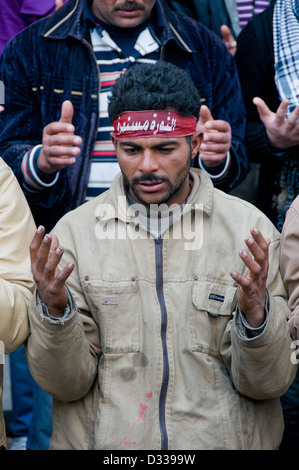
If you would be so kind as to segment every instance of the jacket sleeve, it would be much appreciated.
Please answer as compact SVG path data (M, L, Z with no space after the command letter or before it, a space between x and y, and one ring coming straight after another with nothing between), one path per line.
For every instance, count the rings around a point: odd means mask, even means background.
M29 247L35 231L35 226L28 205L22 192L10 168L9 169L0 158L0 195L1 199L0 222L0 244L1 248L0 253L0 289L1 307L0 340L4 343L5 353L9 353L23 344L29 333L29 327L27 309L27 305L32 295L34 284L30 268Z
M0 153L3 159L12 169L24 193L29 204L38 204L44 207L52 207L58 197L57 190L57 185L47 184L35 187L27 183L22 168L33 150L41 144L43 128L49 123L45 121L46 111L42 110L39 100L40 89L36 64L37 56L28 62L28 55L20 54L23 49L22 42L27 44L27 54L32 54L31 25L22 34L15 37L8 43L0 59L0 80L4 83L5 97L5 111L1 113L0 126Z
M292 340L287 321L290 311L287 304L286 294L279 269L279 255L280 249L279 234L272 233L269 254L269 268L267 286L269 297L269 311L267 323L262 333L254 338L248 338L241 334L235 317L229 324L224 337L222 354L224 361L230 372L232 380L239 393L257 400L262 400L275 398L284 394L294 379L297 368L291 361L291 346ZM263 234L268 238L269 234L264 226Z
M288 321L293 339L299 340L299 195L294 201L287 213L282 233L281 248L281 258L280 262L282 278L289 298L289 307L292 312Z
M232 133L232 139L230 152L231 156L231 165L227 174L213 185L218 188L226 192L229 192L241 183L245 178L248 172L249 168L247 153L247 149L244 141L246 125L246 114L240 82L235 61L220 39L214 38L211 42L210 46L206 45L211 58L212 76L212 88L213 94L209 99L208 95L206 104L210 108L213 118L217 120L224 120L230 124Z
M29 307L30 329L30 334L26 348L28 363L33 377L44 390L58 400L67 402L83 398L90 390L96 377L100 352L99 341L99 329L91 315L80 285L77 266L67 282L69 289L72 294L72 308L68 318L60 320L54 320L48 317L43 313L42 306L37 297L36 292ZM60 268L77 258L72 250L72 236L63 220L53 229L64 249L64 253Z

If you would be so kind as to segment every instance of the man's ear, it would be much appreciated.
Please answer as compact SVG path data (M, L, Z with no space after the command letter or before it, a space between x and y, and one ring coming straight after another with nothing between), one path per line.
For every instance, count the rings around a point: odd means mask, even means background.
M192 135L191 140L191 145L192 159L194 159L198 153L203 139L203 133L196 132Z

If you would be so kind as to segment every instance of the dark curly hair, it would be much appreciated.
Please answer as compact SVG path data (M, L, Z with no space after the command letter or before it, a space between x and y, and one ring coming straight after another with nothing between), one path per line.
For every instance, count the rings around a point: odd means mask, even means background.
M116 81L109 98L108 110L109 116L112 121L119 116L122 112L129 111L158 110L172 109L186 116L193 116L198 118L200 107L200 96L192 80L184 70L170 63L162 61L158 61L153 64L136 64L125 71Z

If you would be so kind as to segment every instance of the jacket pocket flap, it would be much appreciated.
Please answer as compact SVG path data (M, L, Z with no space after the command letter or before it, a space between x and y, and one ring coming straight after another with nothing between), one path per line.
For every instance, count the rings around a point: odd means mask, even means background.
M192 300L196 309L206 311L212 316L225 315L231 315L236 307L237 299L236 301L237 288L231 285L208 281L198 280L194 282L192 292Z

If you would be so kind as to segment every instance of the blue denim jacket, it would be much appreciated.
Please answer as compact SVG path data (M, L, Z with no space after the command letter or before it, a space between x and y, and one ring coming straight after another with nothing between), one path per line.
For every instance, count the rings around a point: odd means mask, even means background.
M24 154L34 146L41 143L43 128L49 123L59 120L62 102L67 99L72 101L74 108L74 122L76 133L83 138L82 151L75 164L62 170L55 185L38 192L24 191L31 208L37 224L44 224L48 230L66 213L84 202L90 169L93 145L96 137L99 117L99 71L89 39L89 24L84 24L83 17L84 0L70 0L53 15L43 19L32 25L10 41L6 47L0 61L0 79L5 83L5 110L0 117L0 155L13 170L21 185L23 181L21 165ZM156 26L161 46L161 58L186 69L193 79L202 96L203 101L210 109L214 118L228 121L232 127L232 148L233 162L229 174L224 180L217 184L219 188L229 191L243 180L248 170L247 155L243 140L245 128L245 112L237 73L234 61L220 40L203 26L191 19L175 13L157 0L156 5L159 20Z

